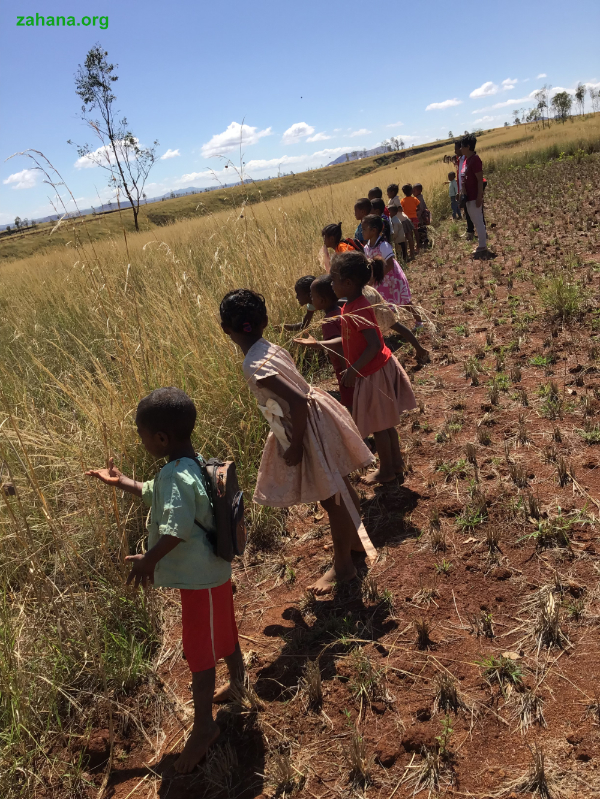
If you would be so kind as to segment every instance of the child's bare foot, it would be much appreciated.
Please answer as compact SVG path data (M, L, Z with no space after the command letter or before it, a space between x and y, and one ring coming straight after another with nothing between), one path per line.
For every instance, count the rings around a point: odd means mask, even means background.
M368 473L368 474L361 478L362 482L368 485L391 483L396 479L396 473L382 473L381 469Z
M335 567L332 567L320 578L315 583L308 587L307 591L311 591L317 596L321 596L332 592L335 585L337 583L350 581L356 577L357 573L354 567L345 572L341 573L336 572Z
M216 742L220 735L220 727L214 722L208 730L197 730L195 726L193 728L181 754L174 766L176 771L181 774L188 774L204 759L210 746Z

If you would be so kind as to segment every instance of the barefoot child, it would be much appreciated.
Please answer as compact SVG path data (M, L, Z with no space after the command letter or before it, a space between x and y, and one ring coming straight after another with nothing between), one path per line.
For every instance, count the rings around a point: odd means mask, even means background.
M136 415L137 429L145 449L155 458L167 458L167 463L153 480L141 483L126 477L109 461L108 468L87 471L86 475L139 497L150 507L148 549L145 553L126 557L132 568L126 584L145 587L151 582L157 587L179 588L181 596L183 649L192 674L194 721L191 733L174 767L180 773L190 773L205 756L209 748L219 736L220 730L212 717L212 702L229 700L229 684L215 692L215 669L217 660L224 658L228 668L231 684L243 684L244 669L234 614L230 564L215 554L206 533L215 529L212 507L202 473L190 438L196 421L196 409L192 400L180 389L170 387L154 390L139 403Z
M369 474L365 479L368 484L393 482L402 471L402 459L396 427L403 411L414 408L416 404L409 379L399 363L385 345L377 323L374 311L363 293L363 289L373 277L373 271L384 271L380 258L371 263L362 253L349 252L333 256L331 271L333 289L338 297L347 297L347 301L342 310L342 342L345 359L349 365L343 377L344 385L354 386L353 417L359 432L363 438L373 433L380 461L379 469Z
M314 337L294 339L294 342L301 345L325 350L334 369L338 383L340 394L340 402L351 414L352 410L353 389L343 384L342 376L346 366L340 347L328 347L328 342L335 339L341 340L341 302L334 293L331 281L331 276L328 274L317 277L311 286L311 294L312 302L317 311L322 310L325 314L322 323L322 341L317 341Z
M306 307L306 311L302 321L298 323L285 323L282 328L287 331L304 330L310 323L314 314L315 309L311 302L310 287L315 278L312 274L300 278L296 281L295 288L295 292L297 300L300 306Z
M371 200L367 198L361 198L355 202L354 210L355 218L359 223L355 231L354 236L359 242L363 243L364 239L362 231L362 219L372 213Z
M410 288L406 276L394 256L392 245L382 237L383 221L380 216L374 214L363 218L363 234L365 238L365 254L368 258L381 257L385 263L382 277L373 277L371 282L387 302L395 306L406 306L415 319L415 326L419 328L422 324L421 318L412 304Z
M268 324L267 310L263 296L247 289L238 289L228 293L220 303L221 328L244 353L243 373L247 382L271 428L262 456L254 498L257 503L274 507L287 507L298 504L320 502L329 517L334 553L333 567L309 587L317 596L331 592L335 583L352 580L357 574L350 552L364 549L370 558L377 556L358 515L359 500L347 477L352 472L371 463L374 458L363 442L349 414L337 401L324 391L309 385L298 371L288 351L267 341L262 335Z
M402 191L405 196L400 202L404 212L412 223L415 233L418 229L419 224L418 219L418 211L420 204L420 200L413 196L413 186L410 184L406 184L402 186ZM417 237L417 251L419 248L419 243Z

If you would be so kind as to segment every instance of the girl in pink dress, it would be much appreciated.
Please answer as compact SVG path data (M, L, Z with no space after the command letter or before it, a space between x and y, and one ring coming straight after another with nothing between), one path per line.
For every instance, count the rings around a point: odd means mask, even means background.
M383 219L374 213L364 218L362 222L363 236L365 240L365 247L364 251L367 258L381 257L385 263L383 280L378 284L373 277L370 284L375 287L386 301L395 306L406 306L415 319L415 328L422 327L422 319L412 304L411 291L405 274L397 261L391 244L385 240L382 234L383 226Z
M326 392L307 383L297 369L293 360L285 349L269 342L261 335L269 323L264 298L251 290L239 289L228 293L220 303L221 328L244 353L243 373L248 385L271 428L261 459L254 498L257 503L274 507L287 507L298 504L320 502L329 517L334 553L333 567L308 588L318 595L331 592L335 583L352 580L357 574L351 556L351 550L364 550L372 561L377 555L360 519L358 497L347 477L352 472L371 463L373 459L348 411Z

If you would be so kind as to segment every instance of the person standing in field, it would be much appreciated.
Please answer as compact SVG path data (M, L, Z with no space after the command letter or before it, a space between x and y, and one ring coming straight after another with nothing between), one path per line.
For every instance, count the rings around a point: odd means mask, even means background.
M477 138L473 135L466 135L461 141L461 150L465 160L463 165L462 182L462 191L468 213L473 222L478 238L477 248L473 252L473 257L477 259L495 257L487 248L487 234L483 210L483 196L484 190L483 167L481 160L475 151Z
M207 486L190 437L196 423L196 408L192 399L177 387L155 389L138 404L135 420L138 432L146 451L156 459L168 460L154 479L146 482L135 481L121 473L110 457L107 468L89 470L85 474L112 487L139 496L150 509L147 552L124 558L132 566L126 585L179 588L181 597L183 650L192 675L192 690L194 709L193 727L182 752L175 764L176 771L185 775L194 769L220 735L220 729L212 717L212 703L231 701L233 695L232 686L242 687L244 679L244 665L235 622L230 563L216 555L208 537L217 530ZM219 659L225 659L231 682L215 691L215 666Z
M463 198L463 176L466 158L462 154L461 140L455 141L455 159L457 175L459 206L463 210L467 224L466 232L463 236L470 242L474 237L474 226Z
M373 189L369 190L368 194L368 198L372 203L374 199L375 200L383 200L383 193L381 187L374 187ZM387 219L388 213L386 207L384 203L384 215Z
M418 210L420 202L417 198L413 196L413 186L410 184L406 184L402 186L402 190L404 197L400 202L404 212L408 217L416 233L419 225L418 216ZM419 248L419 240L415 232L416 241L418 251Z
M359 242L364 243L364 239L362 231L362 219L366 216L372 213L371 199L365 198L361 198L355 202L354 210L355 218L359 223L355 231L354 236Z
M281 507L320 502L329 519L334 555L332 567L307 588L318 596L333 592L334 584L353 580L357 574L351 551L364 551L374 560L376 553L360 519L360 501L347 476L372 462L373 458L346 409L326 392L306 382L287 351L263 338L263 332L269 324L264 296L248 289L237 289L227 293L220 304L221 328L244 353L243 371L246 381L271 429L264 448L258 473L254 501L262 505ZM349 254L335 254L332 260ZM351 381L344 381L349 388Z
M456 220L462 220L458 195L458 185L456 179L456 172L448 172L448 189L452 212L452 218Z
M413 194L419 201L419 206L417 210L417 216L419 224L417 233L419 245L422 248L429 248L429 241L427 227L430 223L431 219L430 211L427 207L425 199L422 192L422 184L418 183L413 185Z
M387 187L388 209L391 217L392 213L391 210L392 206L397 207L398 211L397 216L402 224L404 230L406 241L410 250L410 258L413 259L415 255L415 229L410 219L403 210L400 198L398 194L399 188L397 184L391 184Z

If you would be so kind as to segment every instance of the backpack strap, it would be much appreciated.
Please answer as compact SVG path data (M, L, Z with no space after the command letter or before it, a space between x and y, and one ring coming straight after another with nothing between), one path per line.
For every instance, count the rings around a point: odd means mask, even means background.
M214 512L210 488L207 484L208 481L205 473L206 461L198 455L190 458L197 464L200 469L205 486L205 488L214 516ZM196 519L194 519L194 524L204 531L206 534L210 544L214 547L216 546L217 536L217 530L209 530Z

